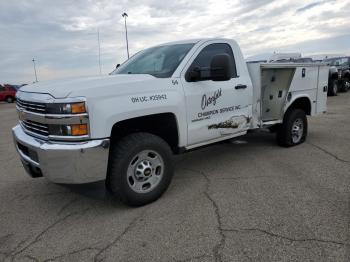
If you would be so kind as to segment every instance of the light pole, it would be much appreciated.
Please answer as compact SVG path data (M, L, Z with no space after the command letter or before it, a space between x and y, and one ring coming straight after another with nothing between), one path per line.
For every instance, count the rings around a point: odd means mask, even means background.
M99 71L100 75L102 75L101 66L101 54L100 41L100 37L99 28L98 31L98 49L99 63Z
M36 82L38 82L36 68L35 63L35 59L33 58L32 60L34 69L35 77Z
M127 13L124 12L122 15L123 18L124 16L125 26L125 32L126 38L127 52L127 56L129 60L129 52L128 39L127 26L126 22L126 18L128 17Z

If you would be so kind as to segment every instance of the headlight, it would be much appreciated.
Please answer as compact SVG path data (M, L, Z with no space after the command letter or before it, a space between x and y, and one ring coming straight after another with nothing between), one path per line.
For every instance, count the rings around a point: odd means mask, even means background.
M81 136L88 135L88 125L86 124L74 124L70 125L50 125L49 127L49 131L50 135L57 136Z
M48 126L49 132L49 136L54 139L64 139L64 137L84 137L89 135L89 128L87 120L88 118L87 113L87 109L86 105L84 101L78 101L76 102L56 103L52 103L46 104L46 113L52 115L52 119L56 117L55 115L67 115L63 119L61 116L57 116L57 125L53 123Z
M86 113L86 107L85 102L79 102L75 103L57 103L47 104L46 107L46 112L49 114L77 114Z

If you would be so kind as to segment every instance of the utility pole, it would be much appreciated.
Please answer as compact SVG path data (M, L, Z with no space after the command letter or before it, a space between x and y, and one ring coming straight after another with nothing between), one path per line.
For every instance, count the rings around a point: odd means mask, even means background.
M35 61L34 57L32 60L34 69L35 76L35 80L37 80L34 82L38 82L36 68Z
M127 56L129 60L129 52L128 37L127 26L126 22L126 18L128 17L127 13L124 12L122 15L123 19L124 17L125 25L125 30L126 40L127 52Z
M99 71L100 75L102 75L101 66L101 58L100 43L100 39L99 28L98 31L98 48L99 62Z

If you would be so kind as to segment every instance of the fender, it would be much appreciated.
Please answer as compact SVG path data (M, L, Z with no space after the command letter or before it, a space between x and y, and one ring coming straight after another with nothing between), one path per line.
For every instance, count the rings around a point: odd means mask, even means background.
M306 113L306 114L313 115L314 109L314 107L310 95L303 92L302 94L295 94L294 92L290 92L287 96L286 105L285 103L284 110L284 115L290 107L294 105L297 100L303 99L307 99L307 100L309 104L304 108L302 109L305 109ZM290 100L288 102L288 98L291 96ZM308 109L307 107L309 107L309 110ZM306 111L311 111L309 112Z
M111 136L112 129L115 124L125 120L128 120L140 117L166 113L170 113L174 115L176 120L178 131L178 138L179 146L185 146L187 142L187 130L186 109L183 97L180 92L173 90L167 90L163 92L166 96L166 100L165 97L154 102L146 101L148 102L141 102L141 98L150 96L154 94L154 92L143 92L138 95L128 95L109 97L105 97L96 101L96 99L93 104L89 104L89 111L91 112L90 119L91 136L95 139L100 138L106 138ZM134 98L138 99L135 103Z

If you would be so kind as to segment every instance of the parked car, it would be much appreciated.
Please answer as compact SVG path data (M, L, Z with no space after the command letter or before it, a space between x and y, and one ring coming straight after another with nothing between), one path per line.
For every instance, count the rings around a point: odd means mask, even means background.
M306 58L295 58L283 59L272 61L270 62L273 63L313 63L315 62L311 59L313 58L304 57Z
M21 87L26 85L27 84L23 84L19 85L10 85L18 91Z
M301 53L274 53L268 60L268 62L288 61L294 60L296 59L300 59L302 57Z
M13 103L15 100L15 98L17 90L13 87L11 85L5 84L4 86L0 85L0 101L5 101L9 103Z
M313 63L315 62L312 58L308 57L301 57L303 58L294 59L294 61L292 62L297 63Z
M261 54L249 57L246 59L244 60L248 63L270 63L289 62L294 62L291 60L295 60L303 58L302 57L301 53L272 53L274 54L268 53L263 53L265 54Z
M328 94L332 96L333 95L337 95L338 90L339 91L346 92L350 89L350 57L339 57L335 58L325 59L323 62L330 66L329 79L329 90Z
M55 183L73 183L77 184L105 180L107 189L115 196L130 205L143 205L158 199L168 187L174 173L172 155L210 144L244 135L250 130L275 126L277 144L286 147L296 146L306 141L308 126L307 115L313 116L326 111L328 73L329 69L325 64L275 63L246 63L237 42L226 39L203 39L163 44L140 52L128 60L108 76L82 78L78 79L37 83L23 87L17 93L17 106L19 123L13 130L15 145L25 169L33 177L45 176Z

